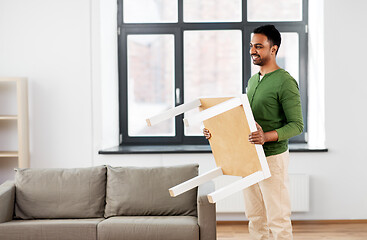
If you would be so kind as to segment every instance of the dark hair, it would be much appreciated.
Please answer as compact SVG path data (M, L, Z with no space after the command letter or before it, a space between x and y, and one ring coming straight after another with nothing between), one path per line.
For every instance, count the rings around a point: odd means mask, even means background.
M268 40L272 45L277 45L278 47L278 49L276 53L276 55L280 47L281 41L281 36L279 32L275 27L274 25L264 25L259 27L258 27L253 30L253 33L257 34L261 34L265 35L268 39Z

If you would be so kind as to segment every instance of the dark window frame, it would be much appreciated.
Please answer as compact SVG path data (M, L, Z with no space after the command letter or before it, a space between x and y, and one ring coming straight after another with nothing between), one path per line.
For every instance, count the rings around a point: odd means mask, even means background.
M189 23L183 22L183 0L178 0L178 23L123 23L123 0L118 0L118 26L119 30L118 41L118 58L119 80L119 102L120 146L143 145L165 145L169 144L178 145L207 145L208 141L202 136L184 136L183 115L180 115L175 118L175 129L176 135L173 137L133 137L128 135L128 119L127 60L127 36L130 34L174 34L175 44L175 88L181 88L180 103L184 102L184 82L183 59L183 33L187 30L242 30L242 63L243 65L242 72L243 94L251 75L251 62L249 52L249 46L252 30L260 25L271 24L275 25L280 32L297 32L299 35L299 78L302 108L305 127L304 132L300 135L290 139L290 143L307 143L307 121L308 91L307 87L308 43L308 35L307 31L308 21L308 0L302 0L302 21L292 22L247 22L247 5L246 0L242 0L242 22L211 22ZM179 105L176 101L175 106Z

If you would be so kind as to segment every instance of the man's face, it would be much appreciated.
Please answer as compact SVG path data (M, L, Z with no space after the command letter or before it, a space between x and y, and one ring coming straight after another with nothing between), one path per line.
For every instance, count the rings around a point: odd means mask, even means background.
M262 34L254 34L250 43L250 54L253 61L253 64L257 65L262 66L266 65L269 61L271 59L272 55L275 56L275 54L277 46L271 46L271 44L268 40L266 36Z

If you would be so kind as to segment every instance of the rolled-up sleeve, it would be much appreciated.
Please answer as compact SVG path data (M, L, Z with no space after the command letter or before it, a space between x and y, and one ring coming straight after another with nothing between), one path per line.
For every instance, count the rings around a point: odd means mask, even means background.
M286 120L286 124L276 130L278 134L278 141L285 140L300 134L303 132L304 125L303 123L302 110L299 90L297 82L293 79L287 79L281 86L279 93L279 100L282 106L285 116Z

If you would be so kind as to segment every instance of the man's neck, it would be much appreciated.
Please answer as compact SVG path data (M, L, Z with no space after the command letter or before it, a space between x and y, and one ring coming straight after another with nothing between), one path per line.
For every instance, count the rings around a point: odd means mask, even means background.
M267 64L263 66L260 66L260 74L263 76L268 73L272 72L280 68L276 63L277 62L273 62L268 64Z

